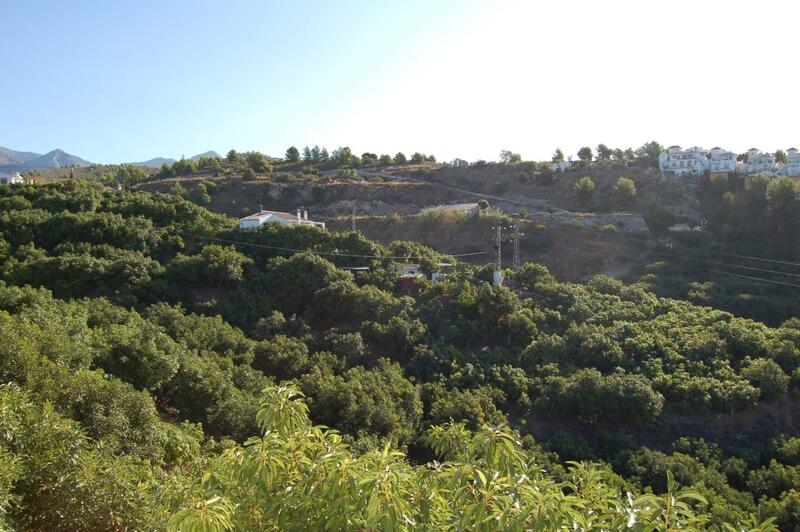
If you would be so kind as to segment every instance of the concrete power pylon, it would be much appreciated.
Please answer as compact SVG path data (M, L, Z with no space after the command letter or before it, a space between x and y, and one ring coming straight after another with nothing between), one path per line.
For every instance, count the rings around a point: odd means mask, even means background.
M502 236L503 226L498 226L493 229L495 230L493 247L495 252L495 269L493 273L493 285L498 286L503 284L502 267Z

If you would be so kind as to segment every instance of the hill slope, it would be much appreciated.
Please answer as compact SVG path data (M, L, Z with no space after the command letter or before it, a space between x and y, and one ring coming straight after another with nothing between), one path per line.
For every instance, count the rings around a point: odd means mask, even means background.
M136 166L145 167L156 168L160 167L164 164L170 165L174 164L177 160L170 158L157 157L146 161L131 163Z
M173 158L156 157L148 160L147 161L130 163L137 166L152 168L159 168L164 164L171 165L178 161ZM216 151L211 150L193 156L187 159L194 161L198 161L200 158L207 157L205 158L221 157Z
M218 153L212 150L199 154L195 155L189 158L191 160L196 161L203 157L210 158L217 157L221 157Z
M35 158L42 157L39 153L18 151L0 146L0 165L22 164Z
M55 168L73 166L89 166L91 163L77 156L69 154L60 149L55 149L41 156L26 162L26 165L35 168Z

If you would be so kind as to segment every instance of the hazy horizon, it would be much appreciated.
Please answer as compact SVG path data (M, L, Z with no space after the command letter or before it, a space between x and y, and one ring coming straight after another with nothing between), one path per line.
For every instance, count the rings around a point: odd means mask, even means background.
M502 148L518 152L526 159L547 159L556 147L571 155L581 146L636 147L652 139L665 144L720 146L740 153L754 146L767 152L800 145L795 125L800 117L792 87L793 27L800 14L800 5L762 2L754 17L748 4L727 2L563 2L540 5L511 0L490 3L443 1L430 4L415 0L398 4L308 2L296 7L276 3L144 2L129 6L45 1L3 6L7 45L0 50L0 69L10 81L1 85L0 147L44 153L55 147L97 163L135 162L158 157L177 158L207 151L256 150L280 157L289 145L350 146L355 153L425 152L440 159L495 160Z

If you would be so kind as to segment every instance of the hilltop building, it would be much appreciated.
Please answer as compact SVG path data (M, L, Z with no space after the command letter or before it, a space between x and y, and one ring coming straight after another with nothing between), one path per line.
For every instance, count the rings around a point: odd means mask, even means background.
M694 147L684 150L679 146L675 145L668 148L666 153L662 153L659 157L659 166L662 172L671 172L678 176L689 175L700 175L710 168L710 164L707 151L699 147Z
M736 154L718 147L716 147L711 149L709 153L710 159L709 171L712 173L727 173L736 171L737 156Z
M778 168L777 168L774 155L762 152L756 148L752 148L747 151L746 173L751 174L761 173L768 176L775 176L777 173Z
M781 169L783 174L789 176L796 177L800 176L800 151L796 148L791 148L786 151L787 157L787 161L782 167L784 168Z
M290 213L275 211L269 211L261 209L259 212L240 219L239 224L240 229L252 229L257 228L267 223L279 223L287 225L306 225L318 227L325 229L325 223L314 221L308 219L308 211L304 209L298 209L296 215Z
M800 176L800 151L794 147L787 150L787 163L777 163L774 154L764 153L754 147L747 151L747 161L738 161L738 155L717 146L709 151L699 147L694 147L684 150L678 145L668 147L659 157L659 166L662 172L669 172L679 176L689 175L698 176L707 172L711 174L719 173L762 174L772 177L780 175L795 176Z
M5 185L23 184L25 180L17 171L16 173L10 174L4 173L0 173L0 184Z

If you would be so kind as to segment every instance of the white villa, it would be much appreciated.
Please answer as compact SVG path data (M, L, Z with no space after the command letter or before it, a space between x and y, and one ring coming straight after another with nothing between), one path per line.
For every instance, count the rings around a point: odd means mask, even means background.
M796 176L800 176L800 151L796 148L791 148L786 151L787 157L787 162L783 165L781 170L784 175L798 177Z
M659 166L662 172L671 172L678 176L689 175L701 175L706 172L713 173L730 173L737 172L750 175L760 173L771 177L779 175L794 176L800 176L800 151L794 147L786 151L787 163L776 163L775 154L764 153L754 147L747 151L747 162L737 161L737 154L718 147L713 148L709 151L699 147L694 147L684 150L678 145L668 147L666 152L659 155Z
M731 172L736 171L737 155L732 152L724 150L718 147L710 149L710 162L709 171L712 173L718 173Z
M240 229L252 229L257 228L266 223L279 223L287 225L306 225L318 227L325 229L325 223L313 221L308 219L308 211L303 209L298 209L296 215L290 213L275 211L270 211L261 209L259 212L240 219L239 224Z
M775 176L778 170L775 161L775 156L767 153L763 153L759 150L755 148L752 148L747 151L746 173L751 174L761 173L770 176Z
M702 175L709 167L708 152L700 147L693 147L683 151L680 146L675 145L668 148L666 153L662 153L659 157L659 166L662 172L672 172L676 175Z
M7 185L20 184L24 184L24 178L17 172L13 174L0 173L0 184Z

